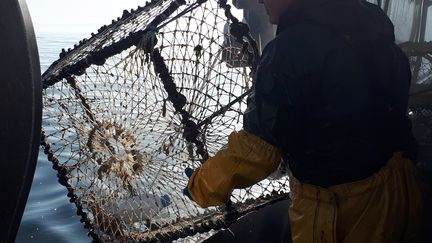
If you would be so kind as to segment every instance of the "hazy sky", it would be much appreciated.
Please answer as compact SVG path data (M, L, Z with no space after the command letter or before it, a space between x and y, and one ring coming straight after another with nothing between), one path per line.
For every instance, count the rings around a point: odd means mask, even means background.
M111 20L121 16L124 9L135 9L139 6L144 6L146 1L151 1L149 0L26 0L32 19L34 27L36 32L69 32L88 33L95 32L101 26L105 24L110 24Z
M140 5L145 5L146 0L26 0L32 19L34 26L36 32L75 32L86 33L95 32L102 25L111 23L111 20L115 18L120 17L124 9L134 9Z
M95 32L102 25L111 23L111 20L115 18L120 17L124 9L134 9L139 5L145 5L146 0L27 0L27 4L30 11L36 32L64 32L87 33ZM429 10L429 25L432 25L432 6ZM432 31L429 29L426 34L428 40L432 40Z

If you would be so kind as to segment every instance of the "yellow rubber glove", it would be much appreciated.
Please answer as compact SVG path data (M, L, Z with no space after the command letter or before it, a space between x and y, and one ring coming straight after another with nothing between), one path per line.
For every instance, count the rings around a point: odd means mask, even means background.
M193 200L202 207L216 206L226 204L233 189L243 188L248 187L264 179L278 168L281 159L281 155L278 149L265 141L254 135L245 131L232 132L229 136L228 144L223 147L216 155L207 160L199 169L195 170L190 179L188 185L188 191Z

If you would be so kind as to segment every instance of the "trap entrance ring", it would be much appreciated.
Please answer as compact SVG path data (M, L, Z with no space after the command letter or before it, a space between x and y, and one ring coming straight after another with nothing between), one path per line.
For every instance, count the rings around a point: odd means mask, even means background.
M228 226L242 215L276 201L285 199L288 182L286 177L276 180L265 180L250 188L232 192L230 208L216 207L202 209L184 196L181 191L188 183L183 170L188 167L195 168L225 144L229 133L242 127L242 115L246 107L246 98L252 86L252 80L259 54L255 43L250 36L247 25L241 23L232 15L226 2L213 0L196 2L172 1L151 1L145 6L124 14L110 25L103 27L88 40L83 40L71 50L63 50L58 61L54 62L43 75L44 105L42 145L59 177L59 182L67 188L70 200L76 204L83 223L95 240L108 241L168 241Z

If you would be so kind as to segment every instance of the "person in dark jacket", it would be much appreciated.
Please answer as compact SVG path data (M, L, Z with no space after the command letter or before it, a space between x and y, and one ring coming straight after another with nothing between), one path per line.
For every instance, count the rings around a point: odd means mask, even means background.
M415 172L416 142L412 135L410 121L406 115L411 75L407 58L395 43L393 24L379 7L368 2L355 0L263 0L271 23L278 25L276 38L265 47L257 71L253 91L248 100L248 107L244 115L244 129L229 136L228 144L191 174L186 194L203 207L225 204L233 188L244 188L264 179L277 168L281 160L286 161L289 166L291 204L289 214L293 242L417 242L422 205L418 180Z

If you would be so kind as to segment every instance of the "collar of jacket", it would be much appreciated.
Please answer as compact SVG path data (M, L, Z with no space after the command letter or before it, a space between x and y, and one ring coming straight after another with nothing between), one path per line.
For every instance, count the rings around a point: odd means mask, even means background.
M316 8L319 8L325 5L340 1L359 1L357 0L295 0L295 1L292 6L290 6L280 18L279 23L277 27L276 35L280 34L280 33L288 27L302 20L302 17L305 13L310 11Z

